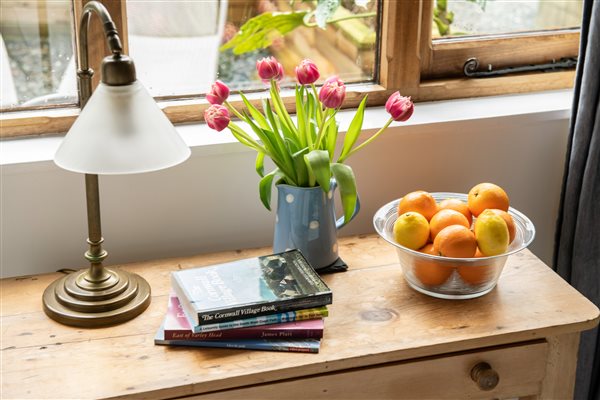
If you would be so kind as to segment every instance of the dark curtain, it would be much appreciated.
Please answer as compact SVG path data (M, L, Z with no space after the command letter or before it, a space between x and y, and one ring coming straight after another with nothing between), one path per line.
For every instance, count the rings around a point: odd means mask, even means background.
M600 110L599 106L600 92L600 1L584 0L580 50L574 92L574 99L560 206L557 225L553 264L554 269L574 287L598 306L600 306ZM575 393L575 399L600 400L600 337L598 328L582 333L579 355Z

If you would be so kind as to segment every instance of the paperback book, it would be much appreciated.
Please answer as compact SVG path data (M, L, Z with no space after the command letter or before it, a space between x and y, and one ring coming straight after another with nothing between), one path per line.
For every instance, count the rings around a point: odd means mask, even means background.
M318 353L320 346L320 340L316 339L283 340L277 339L257 339L235 340L226 340L222 341L214 340L209 341L195 340L173 340L165 339L163 326L161 326L155 335L154 344L159 345L184 346L193 347L222 348L244 349L289 352Z
M194 332L182 310L179 300L174 294L170 294L169 303L164 323L164 340L210 340L253 339L284 339L288 340L307 339L321 339L323 335L324 323L322 318L295 322L291 322L234 329L201 332L197 333Z
M195 327L204 325L259 317L325 306L332 303L332 292L297 249L285 252L205 267L172 272L172 286L191 325Z

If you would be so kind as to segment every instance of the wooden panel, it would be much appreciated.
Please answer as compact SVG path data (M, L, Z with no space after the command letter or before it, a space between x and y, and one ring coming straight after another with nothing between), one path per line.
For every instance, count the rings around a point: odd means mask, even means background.
M390 90L404 90L417 87L420 81L420 38L422 26L421 24L423 8L423 2L418 0L405 0L403 1L391 1L383 2L383 21L381 37L380 80L381 85Z
M495 38L491 39L434 41L432 47L432 59L430 65L423 69L423 78L436 78L441 77L448 78L454 76L463 76L463 67L467 59L474 57L478 58L480 65L480 69L485 69L486 65L490 64L496 69L514 66L533 64L546 63L566 57L577 57L579 44L579 32L566 32L568 33Z
M575 384L577 356L579 348L580 333L571 333L562 335L554 336L547 339L550 346L547 362L547 375L544 380L540 399L566 399L573 398Z
M166 310L170 271L267 253L270 249L255 249L125 265L124 269L141 274L151 284L153 301L149 309L132 321L113 327L88 330L63 326L47 318L43 313L41 303L42 291L60 274L51 274L1 280L0 285L2 296L2 353L3 395L8 398L44 398L51 392L55 398L172 398L303 377L445 354L568 334L593 327L598 322L598 309L578 293L527 250L509 257L497 288L483 297L466 301L449 301L427 297L409 288L404 280L393 248L373 235L344 238L340 242L340 254L350 266L350 271L323 277L334 292L334 302L325 323L325 334L319 354L302 354L154 346L153 338Z
M544 342L464 354L451 355L441 358L433 358L402 363L388 364L384 366L358 369L351 372L334 373L308 378L255 386L197 396L185 397L186 400L214 399L279 400L285 392L285 399L349 399L399 399L403 398L422 399L446 399L511 398L527 395L539 395L544 372L548 345ZM499 375L499 382L495 389L483 392L470 377L470 370L479 362L487 362Z
M576 71L565 71L563 72L530 73L483 79L469 79L465 78L432 80L423 82L416 88L401 88L401 94L413 97L413 101L430 101L490 96L507 94L572 88ZM0 114L0 137L7 138L65 132L69 129L78 113L76 109L68 112L62 111L48 111L46 116L37 116L15 118L6 113ZM173 123L187 123L203 121L203 112L209 105L205 100L189 100L158 103L165 113ZM377 85L369 85L358 89L350 87L346 95L346 100L343 108L356 108L366 93L369 95L368 106L383 105L394 90L389 90ZM294 98L288 96L283 99L287 109L292 112L296 109ZM260 99L264 94L249 94L252 103L260 108ZM232 104L239 109L243 109L243 104L232 96Z

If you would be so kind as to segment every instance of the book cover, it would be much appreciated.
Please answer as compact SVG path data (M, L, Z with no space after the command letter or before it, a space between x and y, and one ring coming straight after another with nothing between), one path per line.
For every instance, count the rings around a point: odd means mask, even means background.
M169 302L164 324L164 338L167 340L208 340L241 339L285 339L289 340L304 339L321 339L323 335L324 323L322 318L295 322L291 322L234 329L194 333L182 309L179 300L174 293L169 296Z
M172 286L192 326L218 323L324 306L332 303L332 292L326 285L298 250L292 250L287 252L252 258L210 266L172 272Z
M164 332L164 326L160 326L155 336L154 343L160 345L218 348L229 348L274 351L289 352L318 353L320 346L320 340L316 339L283 340L277 339L257 339L235 340L225 340L221 341L217 340L206 341L198 340L171 340L165 339Z

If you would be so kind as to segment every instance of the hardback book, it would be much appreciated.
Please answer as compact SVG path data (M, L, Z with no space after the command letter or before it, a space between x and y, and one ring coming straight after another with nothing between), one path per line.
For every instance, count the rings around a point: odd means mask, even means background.
M320 346L320 340L316 339L300 339L296 340L276 339L268 339L224 340L221 341L217 340L206 341L198 340L173 340L165 339L163 325L158 330L155 336L154 343L160 345L218 348L226 348L245 349L274 351L289 352L318 353Z
M203 340L258 339L284 339L288 340L305 339L321 339L323 335L324 323L322 318L295 322L291 322L234 329L204 332L195 333L190 325L188 320L182 310L179 300L174 293L169 296L169 302L167 312L164 323L164 338L167 340Z
M172 273L172 286L191 325L197 326L237 320L325 306L332 303L332 292L298 250L291 250L286 252L204 267L177 271Z

